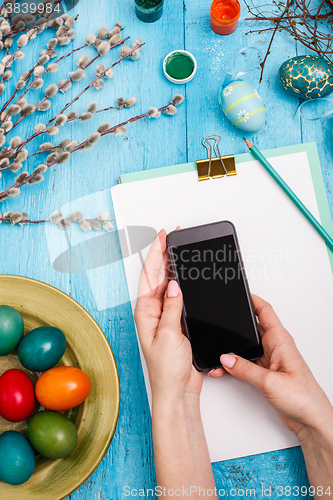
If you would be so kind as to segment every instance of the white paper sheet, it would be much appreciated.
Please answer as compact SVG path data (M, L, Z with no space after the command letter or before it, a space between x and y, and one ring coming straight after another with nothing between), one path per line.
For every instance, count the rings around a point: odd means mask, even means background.
M237 164L237 176L210 181L199 182L195 172L128 183L111 188L118 229L134 226L149 226L158 230L164 228L169 232L179 225L183 228L222 220L230 220L235 224L251 291L271 302L286 327L294 337L298 347L321 385L333 403L333 281L331 268L325 243L299 211L257 161ZM298 442L292 433L285 429L274 411L255 387L230 377L214 380L205 375L201 399L201 410L211 461L218 461L295 446ZM306 151L270 159L272 164L318 220L320 218ZM137 254L124 260L125 269L132 305L134 310L141 264ZM149 379L145 362L141 355L148 396L151 401Z

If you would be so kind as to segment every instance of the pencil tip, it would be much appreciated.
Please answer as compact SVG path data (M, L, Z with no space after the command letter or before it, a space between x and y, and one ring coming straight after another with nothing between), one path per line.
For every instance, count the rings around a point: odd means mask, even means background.
M243 138L244 140L249 149L254 145L248 140L244 137Z

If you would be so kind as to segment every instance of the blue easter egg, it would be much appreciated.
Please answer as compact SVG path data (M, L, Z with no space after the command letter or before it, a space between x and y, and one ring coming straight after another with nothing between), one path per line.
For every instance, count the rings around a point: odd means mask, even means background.
M39 372L48 370L56 365L64 354L66 347L66 340L65 336L61 330L54 327L47 326L45 327L40 327L30 331L21 339L18 349L18 356L20 361L23 366L30 370Z
M23 335L24 331L24 323L21 314L17 310L12 307L5 305L0 305L0 356L5 356L9 354L14 350L21 339Z
M324 97L330 94L333 90L333 64L326 60L317 56L306 55L292 58L284 62L280 68L280 80L284 88L291 93L296 96L303 99L308 99Z
M220 94L220 104L223 111L233 125L246 132L257 132L264 126L266 117L265 108L261 98L258 93L249 83L242 81L233 81L225 87L222 90Z
M14 431L7 431L0 435L0 480L11 485L19 485L25 483L30 478L34 471L36 462L34 452L32 447L26 438L18 432Z

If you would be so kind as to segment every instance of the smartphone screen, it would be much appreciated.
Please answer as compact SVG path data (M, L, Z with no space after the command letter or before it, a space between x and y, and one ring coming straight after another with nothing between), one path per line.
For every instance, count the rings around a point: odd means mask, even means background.
M234 353L249 359L257 359L261 354L261 346L251 299L233 226L230 234L199 241L193 241L169 247L169 252L184 299L184 319L188 337L192 347L193 356L196 367L202 370L212 369L221 365L219 358L221 354Z

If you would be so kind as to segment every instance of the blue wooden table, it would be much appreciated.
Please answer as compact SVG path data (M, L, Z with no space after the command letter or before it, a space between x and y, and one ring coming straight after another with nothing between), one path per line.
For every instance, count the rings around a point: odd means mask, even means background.
M104 120L116 125L125 118L147 111L150 106L164 106L178 91L187 97L174 117L163 116L157 121L147 119L129 125L126 135L121 137L107 136L91 151L75 154L67 164L57 166L47 173L43 183L23 188L20 196L4 201L0 211L14 210L27 211L31 219L43 219L72 201L71 207L83 207L84 217L96 217L97 209L113 212L109 189L118 182L118 176L123 173L193 161L204 156L205 152L201 144L202 139L213 132L222 135L221 152L225 154L246 152L241 132L230 124L219 109L217 95L226 70L231 70L233 60L238 50L249 45L255 47L264 55L269 38L268 33L245 35L254 25L244 21L247 13L242 1L242 13L238 28L232 35L224 37L214 34L209 25L210 0L166 0L164 14L161 20L151 25L144 24L135 17L133 0L81 0L69 13L80 16L76 27L78 34L72 45L78 47L89 33L96 33L99 26L106 25L110 30L118 20L126 27L124 33L133 39L140 37L146 43L138 62L126 61L116 68L115 77L102 91L89 90L73 108L81 113L90 101L97 100L101 108L114 105L117 98L136 96L138 100L136 107L120 111L109 111L84 124L78 122L63 128L57 138L85 139ZM122 268L111 281L98 269L81 273L63 273L53 269L54 251L64 234L55 226L49 231L44 225L19 227L3 223L0 227L1 257L0 272L31 277L54 285L74 298L88 310L101 326L110 341L119 369L121 389L121 406L118 427L107 455L88 481L69 497L73 500L119 499L123 498L123 487L144 489L155 487L155 478L150 415L139 356L131 307L127 296L125 275ZM267 124L261 131L249 138L261 149L271 148L311 141L317 141L329 201L332 209L333 174L332 169L332 121L316 122L302 121L296 110L299 101L286 93L278 80L278 69L286 59L309 52L289 35L283 33L276 36L265 69L263 83L258 87L259 70L254 71L245 78L259 90L267 111ZM301 448L285 450L213 464L217 487L234 496L246 497L246 489L255 489L257 498L280 498L278 486L302 487L308 484ZM171 84L163 77L162 62L167 53L178 48L190 50L197 58L198 70L195 79L184 87ZM59 110L92 78L93 70L91 66L86 80L75 84L67 94L55 97L52 109ZM46 83L64 79L79 58L75 54L62 64L58 74L45 76ZM23 138L35 124L46 119L37 113L16 132ZM92 289L96 276L107 300L104 305L96 302ZM16 76L28 68L29 57L13 65ZM75 228L68 231L68 242L85 237ZM8 186L14 175L7 171L0 181L2 188ZM26 165L29 172L41 162L34 156ZM104 60L113 62L120 52L111 52ZM42 91L35 91L31 99L35 103ZM10 83L1 100L8 96L13 87ZM37 40L45 42L51 35L43 34ZM264 495L261 490L271 487L271 493ZM67 53L68 46L59 49L59 54ZM95 49L90 48L85 51L91 56ZM293 494L291 498L308 498ZM118 299L125 294L127 300ZM54 114L48 110L49 119Z

